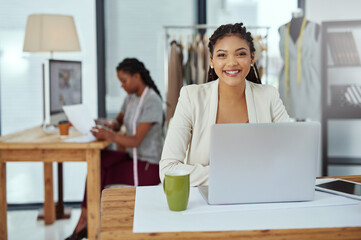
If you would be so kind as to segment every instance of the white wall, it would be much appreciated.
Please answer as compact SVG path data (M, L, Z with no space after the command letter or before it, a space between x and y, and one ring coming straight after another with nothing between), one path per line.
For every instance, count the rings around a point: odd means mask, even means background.
M97 117L97 84L96 55L95 0L64 0L60 2L53 0L0 0L0 73L1 95L1 126L3 135L31 127L38 126L42 123L42 62L50 58L50 53L22 53L24 34L28 14L43 13L73 15L75 22L82 51L73 53L54 53L53 59L70 60L78 60L82 62L83 91L83 102L89 106L92 116ZM7 163L7 199L9 203L34 202L43 202L43 168L41 163ZM64 200L69 201L78 201L82 199L85 183L86 165L82 163L65 163L64 168ZM54 180L56 184L56 168L54 168Z
M22 53L24 34L28 14L40 13L61 14L73 15L75 21L82 50L81 52L67 53L54 53L53 58L65 60L82 60L83 91L83 100L85 104L89 105L92 115L97 117L97 92L96 47L95 10L95 1L80 0L78 1L64 0L61 5L58 1L50 0L32 0L28 1L16 0L0 0L0 44L1 58L0 67L2 111L2 134L5 134L41 124L42 118L42 78L41 66L42 62L50 58L50 53ZM29 114L24 122L24 112Z
M319 23L323 21L351 20L361 20L361 16L360 12L361 6L361 1L357 0L306 0L305 6L306 8L306 17L310 20Z
M128 57L133 57L137 58L144 63L145 67L150 71L151 76L162 95L163 99L166 99L164 65L164 61L168 61L165 57L165 31L163 26L168 25L192 25L196 23L195 13L196 1L192 0L173 1L165 0L124 0L120 1L116 0L107 0L105 3L105 30L106 52L106 83L107 87L106 102L106 106L107 114L118 114L126 92L121 89L119 80L117 78L115 69L119 62ZM186 34L178 29L170 33L178 38L183 35L183 42L186 43Z
M361 157L361 133L361 120L334 120L329 122L329 156L340 157ZM305 5L306 7L306 18L310 20L321 24L324 21L353 20L361 20L361 16L360 12L361 6L361 1L357 0L307 0ZM361 166L333 166L329 168L329 175L349 175L358 173L359 175L361 172Z

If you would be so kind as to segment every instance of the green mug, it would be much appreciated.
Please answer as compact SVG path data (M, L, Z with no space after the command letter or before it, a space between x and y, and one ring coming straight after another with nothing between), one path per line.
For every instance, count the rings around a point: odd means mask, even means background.
M182 211L186 209L188 204L190 187L190 175L188 172L181 170L173 170L165 173L165 177L163 183L163 188L167 198L168 205L170 210L175 211Z

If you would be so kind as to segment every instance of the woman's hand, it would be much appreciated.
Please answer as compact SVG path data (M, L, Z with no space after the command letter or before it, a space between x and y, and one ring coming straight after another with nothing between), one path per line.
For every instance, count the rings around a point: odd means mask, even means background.
M111 129L114 131L117 131L115 132L119 131L120 127L120 126L116 119L112 120L108 120L103 123L106 128Z
M99 140L103 140L112 141L112 139L115 133L109 129L96 126L97 127L94 127L90 130L93 135Z

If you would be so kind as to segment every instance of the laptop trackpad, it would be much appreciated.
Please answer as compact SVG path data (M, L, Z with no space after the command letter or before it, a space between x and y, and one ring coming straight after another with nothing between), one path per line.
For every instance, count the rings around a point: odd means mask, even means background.
M208 186L198 186L198 188L205 201L209 204L208 197Z

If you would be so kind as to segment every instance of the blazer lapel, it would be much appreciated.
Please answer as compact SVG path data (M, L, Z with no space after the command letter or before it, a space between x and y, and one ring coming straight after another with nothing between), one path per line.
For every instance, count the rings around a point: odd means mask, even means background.
M255 105L253 96L253 92L251 84L247 81L249 80L245 80L246 84L245 89L246 100L247 108L248 113L249 123L256 123L258 122Z
M208 103L204 109L204 113L208 113L208 117L206 114L202 117L200 117L200 120L197 126L201 129L199 135L203 135L206 138L210 139L210 129L212 125L216 123L217 109L218 107L218 80L214 80L217 81L217 82L211 83L211 88L210 95L208 95L206 99L203 100L208 101Z
M218 106L218 92L219 80L214 80L217 82L213 84L212 85L212 89L210 97L209 112L208 120L207 122L211 125L216 123L217 112ZM245 91L248 116L250 124L251 123L256 123L258 122L255 105L253 96L253 92L251 84L246 80L245 79L246 83Z
M208 124L209 122L211 125L216 123L217 112L218 106L218 90L219 80L217 79L213 85L212 83L212 89L210 97L209 108Z

